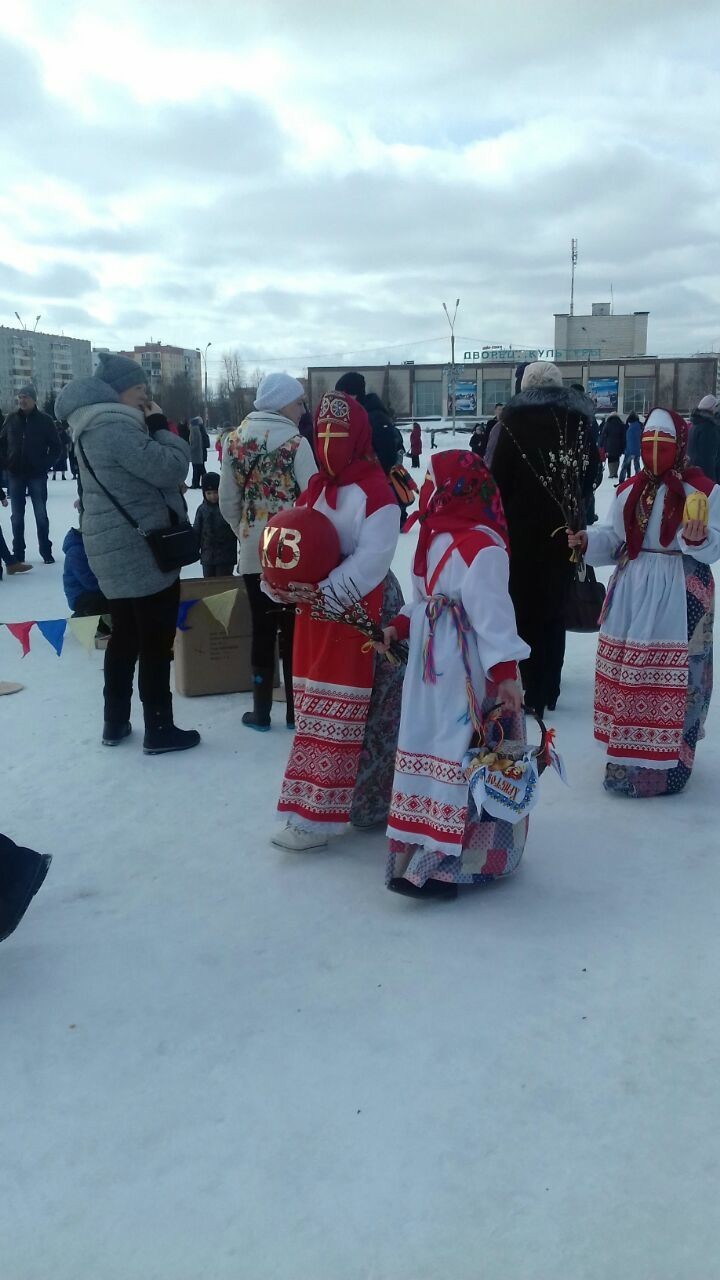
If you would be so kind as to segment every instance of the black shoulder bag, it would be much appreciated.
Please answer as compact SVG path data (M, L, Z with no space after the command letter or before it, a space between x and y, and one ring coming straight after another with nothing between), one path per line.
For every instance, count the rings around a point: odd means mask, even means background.
M600 627L600 617L605 599L606 591L604 585L597 579L591 566L585 563L585 573L582 579L576 577L571 584L566 598L564 611L565 630L582 633L589 633L598 631Z
M141 528L138 521L124 508L99 479L88 460L81 439L77 443L85 466L98 485L118 511L146 542L160 570L167 573L194 563L199 559L199 541L193 528L187 519L182 520L170 506L167 507L170 520L170 526L145 531Z

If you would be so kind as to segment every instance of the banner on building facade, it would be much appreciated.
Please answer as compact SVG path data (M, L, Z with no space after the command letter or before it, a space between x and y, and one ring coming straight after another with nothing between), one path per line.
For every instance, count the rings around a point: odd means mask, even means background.
M457 380L455 384L455 411L457 415L464 414L473 415L477 413L477 386L475 381L463 380ZM451 416L453 411L452 385L448 393L448 415Z
M590 378L588 382L588 394L595 400L597 411L602 412L612 412L617 411L618 403L618 378L608 377Z

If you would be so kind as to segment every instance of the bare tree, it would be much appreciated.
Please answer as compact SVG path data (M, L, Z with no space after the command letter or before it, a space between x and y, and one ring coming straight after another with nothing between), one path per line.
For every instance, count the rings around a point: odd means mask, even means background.
M238 349L223 352L222 359L224 368L223 389L223 398L227 400L228 417L234 426L240 423L251 409L254 397L251 393L251 387L248 383L246 369Z
M170 382L162 384L158 389L161 405L166 416L173 421L186 420L202 411L201 399L193 383L185 372L177 375Z
M210 424L215 428L220 429L223 423L228 421L232 422L233 417L228 383L226 378L220 378L208 396L208 404Z

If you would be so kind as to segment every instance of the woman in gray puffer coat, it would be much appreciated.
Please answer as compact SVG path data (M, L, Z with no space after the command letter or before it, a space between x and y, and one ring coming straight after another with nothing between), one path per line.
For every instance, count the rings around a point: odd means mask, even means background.
M158 406L151 402L141 366L127 357L103 355L96 376L71 381L57 397L56 412L69 422L77 459L82 500L81 528L88 561L110 606L112 632L105 654L104 715L103 744L115 745L131 734L130 711L135 665L139 666L138 683L145 721L144 751L149 755L195 747L201 739L196 731L182 731L173 725L170 668L179 600L179 570L166 573L159 568L147 542L111 501L108 492L145 531L170 526L170 509L185 520L186 508L180 487L186 479L190 458L188 444L167 429L167 421Z

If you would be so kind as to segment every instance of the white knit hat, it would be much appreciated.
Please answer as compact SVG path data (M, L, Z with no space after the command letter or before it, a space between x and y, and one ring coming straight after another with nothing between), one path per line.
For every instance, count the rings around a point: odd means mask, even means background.
M274 372L265 376L259 385L254 403L255 409L277 412L305 394L304 388L298 380L283 372Z
M536 361L527 365L522 375L521 390L525 390L533 388L559 387L563 385L561 372L553 363L545 361Z
M718 398L711 394L708 394L699 401L697 408L701 410L705 410L711 412L715 412L719 403Z

